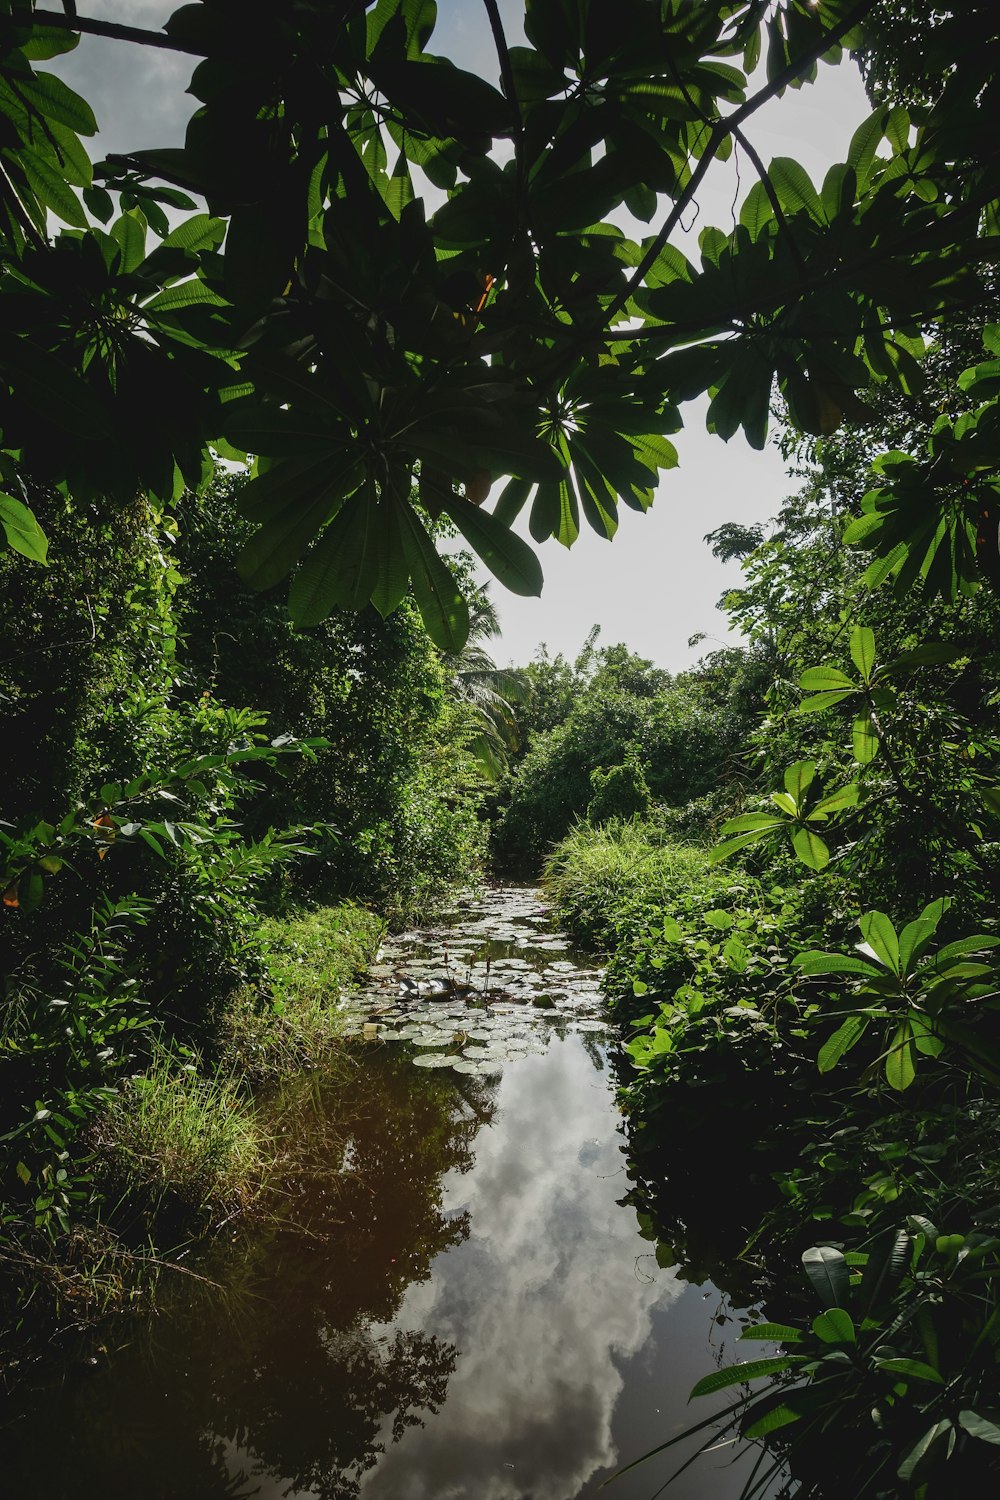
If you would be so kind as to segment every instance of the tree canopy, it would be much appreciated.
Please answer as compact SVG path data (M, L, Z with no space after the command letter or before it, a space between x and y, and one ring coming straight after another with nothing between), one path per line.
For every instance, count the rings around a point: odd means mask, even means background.
M370 601L387 615L411 589L435 643L457 650L468 632L468 605L435 540L435 520L445 515L505 587L537 594L543 578L536 554L510 527L525 508L531 537L573 543L583 521L610 539L621 507L648 509L661 471L673 467L682 405L707 392L709 429L763 447L776 399L796 429L816 435L871 416L863 394L873 381L915 391L924 336L942 317L983 306L985 273L997 251L1000 162L980 123L997 114L996 23L988 7L957 6L923 23L905 108L883 82L880 103L818 186L791 157L764 163L746 132L763 103L807 82L894 19L884 0L525 0L526 46L508 45L496 0L483 0L497 55L497 84L434 52L434 1L195 0L154 33L10 0L0 6L0 379L4 392L0 511L10 545L40 561L47 545L30 509L38 485L127 503L141 490L167 501L208 481L213 453L254 462L238 505L256 528L240 555L243 578L261 590L290 577L290 610L301 626ZM925 459L886 458L856 538L875 551L875 573L952 596L997 571L999 335L990 333L991 360L966 377L975 405L956 422L944 411ZM92 165L85 143L98 125L89 104L40 64L75 46L82 32L191 54L194 109L183 146L123 154ZM703 228L696 262L671 241L712 164L737 150L757 176L732 226ZM619 224L623 209L651 232L632 239ZM498 478L507 481L492 511L482 505Z

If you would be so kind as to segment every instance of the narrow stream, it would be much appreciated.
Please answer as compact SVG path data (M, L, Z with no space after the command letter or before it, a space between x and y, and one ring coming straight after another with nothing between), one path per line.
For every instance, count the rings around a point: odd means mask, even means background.
M48 1500L237 1500L315 1497L322 1500L446 1500L648 1500L692 1449L678 1446L600 1489L617 1470L711 1410L686 1400L693 1382L732 1355L744 1319L710 1283L694 1287L659 1265L630 1208L609 1053L617 1041L600 1016L599 975L551 930L537 891L507 889L468 900L441 927L391 940L365 992L350 1001L357 1060L296 1082L284 1101L285 1178L279 1222L236 1231L195 1269L208 1280L174 1277L155 1317L126 1329L19 1400L0 1425L4 1494L44 1493ZM736 1500L750 1460L725 1449L696 1462L667 1493L675 1500Z

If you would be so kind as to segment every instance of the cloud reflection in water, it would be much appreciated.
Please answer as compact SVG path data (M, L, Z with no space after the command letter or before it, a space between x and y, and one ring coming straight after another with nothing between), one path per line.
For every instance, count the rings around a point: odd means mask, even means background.
M593 1477L626 1461L617 1449L611 1428L623 1386L622 1364L646 1345L654 1313L675 1302L684 1287L647 1257L636 1267L645 1245L637 1237L634 1213L617 1205L626 1187L607 1078L598 1075L579 1039L552 1040L546 1057L526 1059L504 1069L493 1127L479 1133L473 1172L445 1176L445 1208L472 1213L470 1240L435 1261L431 1280L408 1289L396 1326L433 1333L461 1350L443 1410L390 1449L361 1487L363 1500L574 1500Z

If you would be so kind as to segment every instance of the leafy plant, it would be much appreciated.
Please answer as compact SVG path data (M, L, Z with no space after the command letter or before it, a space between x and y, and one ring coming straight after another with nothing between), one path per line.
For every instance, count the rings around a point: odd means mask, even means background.
M744 1499L759 1492L791 1461L808 1497L828 1493L830 1484L880 1494L908 1492L927 1497L953 1494L956 1487L985 1478L993 1459L988 1446L1000 1443L992 1375L998 1348L995 1284L1000 1239L987 1232L942 1232L919 1215L885 1234L870 1250L845 1254L828 1244L808 1249L802 1259L807 1277L824 1308L807 1328L767 1322L747 1329L741 1339L785 1345L787 1352L720 1369L697 1383L691 1397L707 1395L769 1377L775 1384L762 1395L745 1394L722 1414L720 1430L753 1441L766 1440L777 1453L759 1480L764 1453L743 1490ZM719 1418L698 1425L717 1428ZM718 1429L704 1445L718 1441Z
M848 975L852 1010L819 1050L819 1071L829 1071L860 1042L871 1024L882 1023L884 1072L891 1087L901 1092L913 1084L919 1055L939 1057L948 1041L957 1046L967 1064L980 1070L991 1082L1000 1082L1000 1051L981 1031L982 1013L996 1009L1000 996L991 965L973 960L1000 943L1000 939L981 934L963 938L933 949L933 939L950 902L940 897L898 933L885 913L872 910L858 921L863 938L854 955L807 951L796 956L795 965L804 975Z
M830 815L858 805L858 785L850 783L813 801L809 793L817 772L815 762L799 761L785 771L783 791L770 794L777 812L756 812L743 814L722 824L721 832L730 836L712 850L712 862L720 862L739 850L777 834L787 834L797 858L811 869L821 870L830 862L829 848L817 831L817 827L828 823Z

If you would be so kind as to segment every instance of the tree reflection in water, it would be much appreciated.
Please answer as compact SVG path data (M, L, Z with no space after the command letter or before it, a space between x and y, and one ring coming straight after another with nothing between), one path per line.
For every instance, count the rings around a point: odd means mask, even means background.
M277 1200L278 1220L262 1233L259 1226L217 1250L203 1270L225 1293L187 1279L107 1366L72 1374L58 1389L38 1390L4 1426L5 1476L11 1494L28 1494L44 1457L47 1496L204 1500L307 1492L322 1500L349 1500L386 1446L442 1406L458 1354L453 1344L419 1332L386 1333L408 1287L429 1277L432 1259L468 1237L468 1215L446 1215L442 1205L442 1175L470 1170L475 1133L492 1118L494 1085L484 1080L442 1078L385 1053L366 1059L347 1089L308 1079L284 1102L279 1122L286 1142L284 1179ZM52 1432L73 1432L72 1444L53 1446Z

